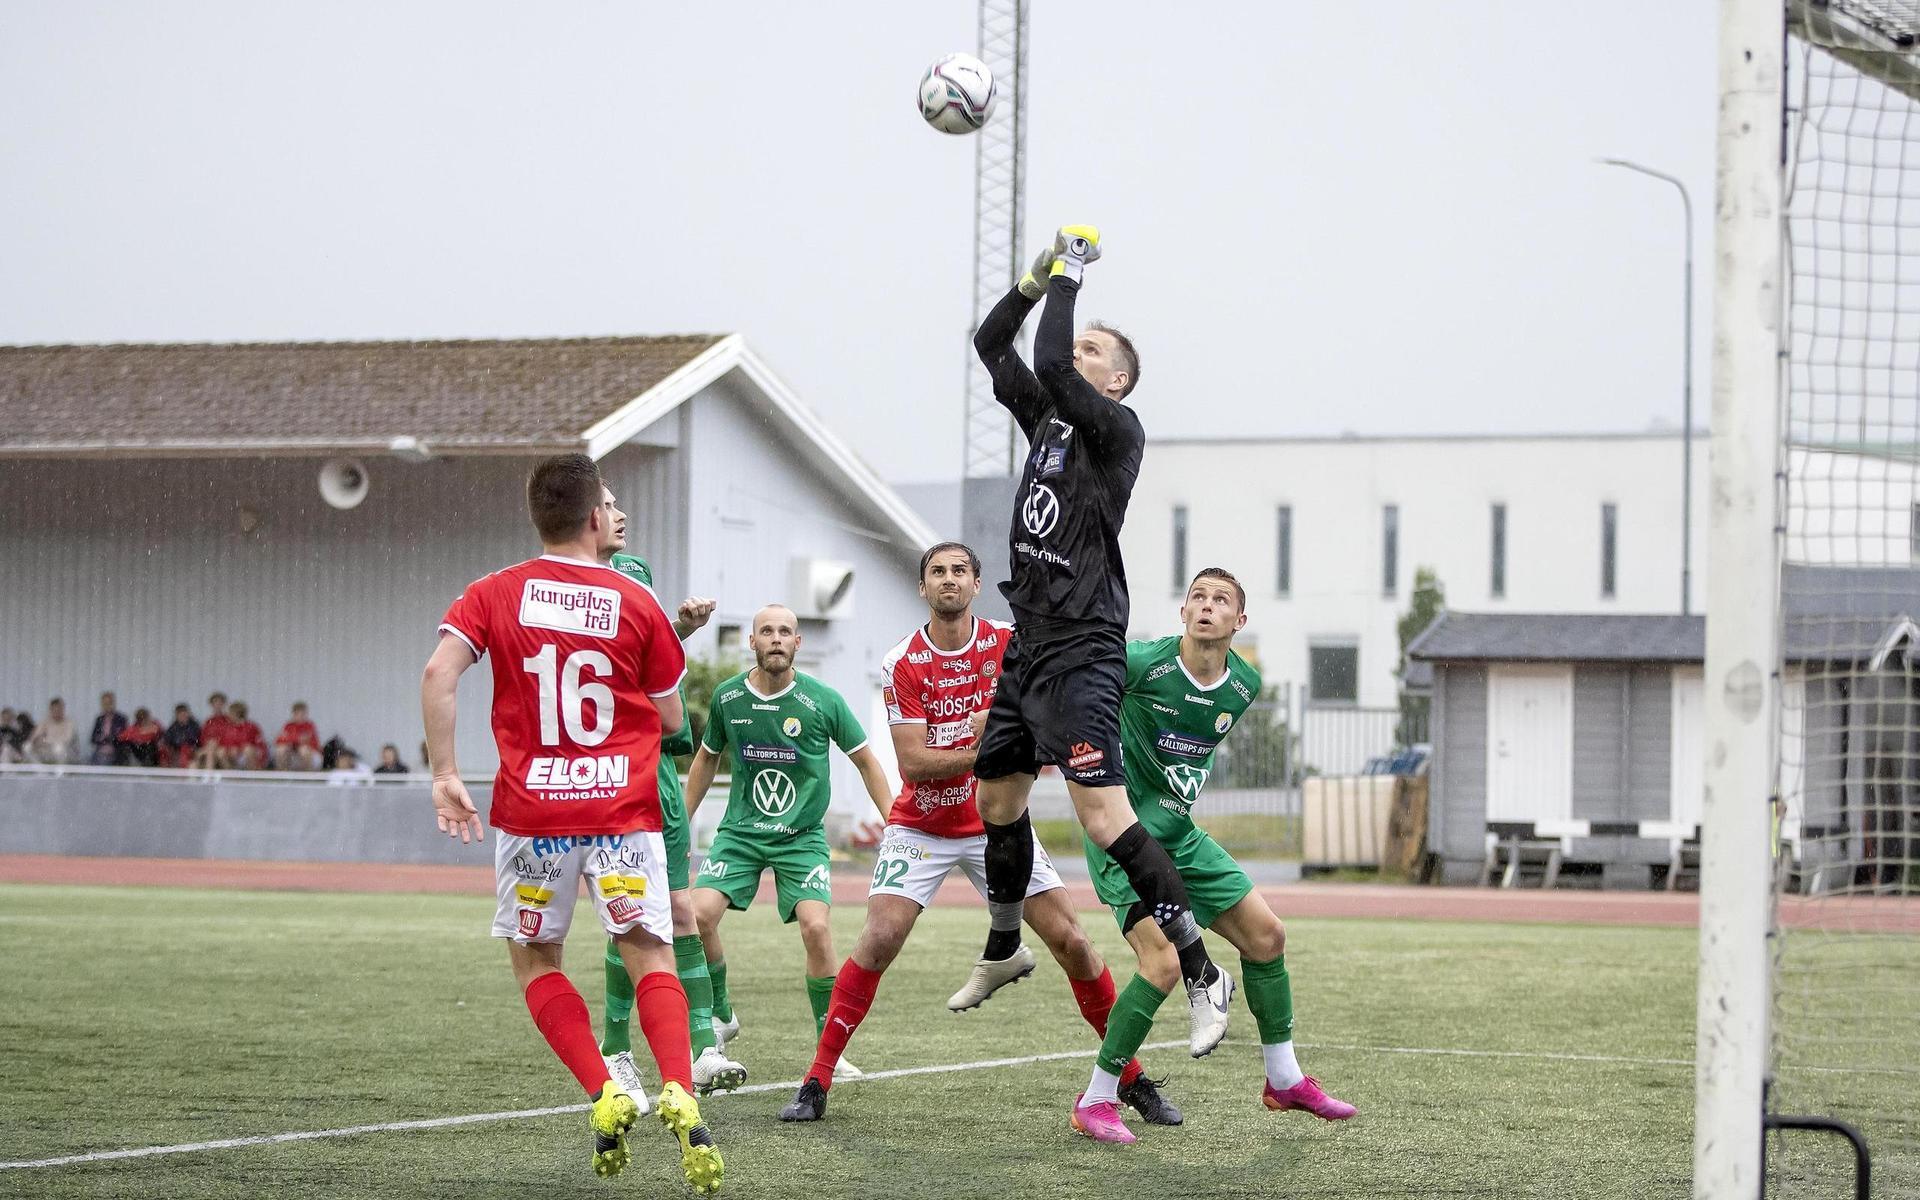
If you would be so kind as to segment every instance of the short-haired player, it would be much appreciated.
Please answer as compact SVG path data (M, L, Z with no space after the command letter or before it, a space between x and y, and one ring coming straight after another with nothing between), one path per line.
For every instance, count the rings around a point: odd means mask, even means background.
M595 1173L617 1175L630 1161L625 1136L640 1115L636 1100L614 1081L595 1041L585 1002L562 970L562 947L583 879L636 984L635 1008L664 1083L653 1108L679 1141L685 1180L700 1194L718 1190L724 1166L691 1092L687 997L675 975L656 769L663 733L678 729L686 718L677 691L686 667L679 641L651 591L603 565L602 558L620 546L624 517L589 456L569 453L541 461L528 480L528 503L544 553L471 583L448 610L422 680L422 704L438 827L464 842L485 836L482 821L454 763L457 684L462 674L484 656L492 656L492 727L500 762L486 823L497 829L494 936L507 940L510 963L537 1029L589 1095Z
M894 748L904 783L892 806L878 850L863 929L850 957L840 967L814 1062L793 1100L780 1113L782 1121L820 1120L842 1051L870 1008L882 974L898 955L919 917L950 873L958 867L985 898L986 836L977 810L972 766L1012 627L975 616L971 608L980 588L979 559L964 543L945 542L927 549L921 560L919 591L929 608L928 620L891 649L882 663L882 686ZM1066 973L1082 1015L1103 1036L1115 997L1112 976L1080 926L1067 892L1044 849L1036 843L1023 917ZM1180 1125L1180 1112L1162 1097L1135 1060L1123 1064L1117 1093L1152 1123Z
M1217 748L1261 692L1258 670L1230 648L1234 634L1246 623L1244 589L1226 569L1210 566L1193 578L1181 609L1182 635L1129 643L1121 726L1129 800L1134 810L1175 862L1190 896L1196 921L1233 945L1241 954L1243 991L1258 1028L1265 1065L1264 1103L1268 1109L1302 1109L1329 1121L1354 1116L1355 1107L1330 1096L1298 1066L1293 1043L1293 1002L1285 960L1286 932L1277 916L1230 854L1194 823L1191 812L1209 776ZM1149 1034L1154 1012L1180 978L1178 955L1119 866L1088 838L1085 852L1097 895L1110 907L1138 957L1139 969L1115 1005L1088 1087L1074 1105L1071 1128L1101 1142L1133 1142L1118 1110L1120 1072Z

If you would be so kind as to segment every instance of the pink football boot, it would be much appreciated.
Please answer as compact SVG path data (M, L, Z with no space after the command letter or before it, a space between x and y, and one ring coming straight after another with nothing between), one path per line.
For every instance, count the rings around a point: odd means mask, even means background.
M1300 1109L1329 1121L1345 1120L1357 1114L1357 1108L1353 1105L1325 1094L1315 1077L1307 1076L1300 1083L1283 1091L1276 1089L1269 1082L1264 1088L1261 1102L1270 1110Z
M1116 1103L1111 1101L1082 1104L1084 1093L1077 1097L1071 1120L1071 1127L1077 1132L1099 1142L1115 1144L1132 1144L1137 1138L1123 1122Z

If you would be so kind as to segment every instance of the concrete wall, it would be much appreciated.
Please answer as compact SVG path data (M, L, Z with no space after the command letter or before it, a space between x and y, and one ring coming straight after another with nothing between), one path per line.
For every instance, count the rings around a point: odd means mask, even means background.
M466 847L437 831L425 780L348 786L307 783L200 782L147 777L53 776L8 773L0 776L0 852L113 857L201 858L311 861L492 864L492 841ZM484 815L490 802L489 787L472 791Z
M1185 580L1174 579L1171 514L1177 504L1188 508L1187 572L1218 564L1236 572L1248 589L1249 623L1239 642L1254 645L1269 682L1307 680L1307 646L1316 639L1358 642L1361 706L1388 706L1396 703L1397 619L1407 607L1417 566L1435 567L1453 608L1479 612L1679 612L1681 439L1677 433L1608 437L1267 439L1238 442L1158 441L1149 444L1122 535L1137 635L1173 633ZM1694 439L1694 605L1699 612L1705 596L1706 438ZM1617 594L1601 595L1601 512L1606 502L1618 508ZM1507 507L1506 589L1503 599L1490 594L1491 505ZM1291 592L1277 593L1277 508L1292 507ZM1384 588L1383 508L1398 507L1398 570L1391 594Z

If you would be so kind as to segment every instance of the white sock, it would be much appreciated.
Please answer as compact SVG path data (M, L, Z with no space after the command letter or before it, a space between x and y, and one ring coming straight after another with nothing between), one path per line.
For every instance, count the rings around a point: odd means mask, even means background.
M1267 1080L1275 1089L1283 1091L1299 1084L1305 1077L1296 1060L1293 1041L1262 1045Z
M1101 1102L1117 1103L1117 1091L1119 1084L1119 1077L1096 1066L1092 1072L1090 1081L1080 1104L1086 1106Z

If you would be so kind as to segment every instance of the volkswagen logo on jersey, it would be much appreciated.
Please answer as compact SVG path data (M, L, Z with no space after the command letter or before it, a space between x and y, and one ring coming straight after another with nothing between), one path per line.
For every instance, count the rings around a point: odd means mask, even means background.
M1221 712L1214 721L1214 727L1217 733L1225 735L1232 726L1234 717L1229 713Z
M784 815L794 807L796 800L796 792L792 780L785 772L770 769L762 771L754 777L751 787L752 800L758 810L766 816L777 817Z
M1046 538L1057 525L1060 513L1059 501L1053 490L1045 485L1035 483L1023 503L1021 513L1024 526L1035 537Z
M796 717L788 716L782 724L782 732L789 737L795 737L799 735L802 727L800 720Z
M1209 770L1191 764L1177 763L1165 767L1165 775L1173 792L1190 804L1197 800L1209 775Z

